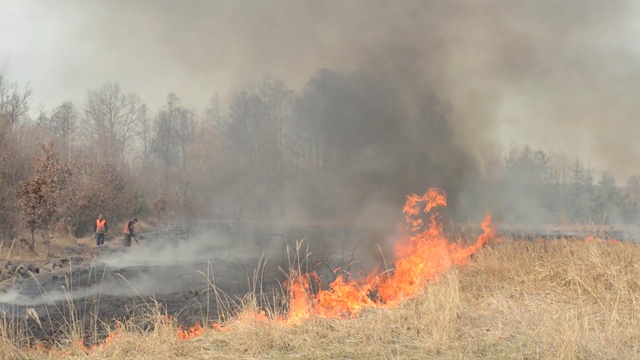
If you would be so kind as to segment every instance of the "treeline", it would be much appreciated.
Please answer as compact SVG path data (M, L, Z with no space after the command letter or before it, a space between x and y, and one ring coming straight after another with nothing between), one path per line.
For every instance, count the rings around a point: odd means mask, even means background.
M47 237L59 231L81 237L91 231L94 217L101 212L114 223L131 216L153 216L178 226L196 220L301 221L306 218L361 222L364 214L371 214L371 222L381 222L382 207L402 205L405 193L424 191L427 186L443 187L448 194L454 216L462 218L491 209L504 221L535 222L636 221L640 181L635 177L626 186L621 188L609 174L595 181L594 172L577 161L570 166L559 167L543 151L516 149L501 161L499 171L483 175L473 157L456 142L449 108L426 88L423 94L414 94L409 107L392 83L374 75L360 72L345 75L324 69L311 78L301 92L291 90L280 80L266 77L256 87L224 97L215 94L207 108L199 111L185 107L178 94L168 94L163 108L151 110L137 94L125 91L116 83L89 90L82 105L67 101L52 109L42 109L32 117L31 89L9 81L0 73L0 237L13 238L26 229Z
M596 177L595 169L587 167L579 159L569 162L560 157L553 157L540 150L533 150L526 146L521 149L513 149L504 160L503 174L495 181L499 186L492 191L498 201L495 207L504 221L525 224L581 224L588 223L598 225L633 223L639 220L640 178L636 176L630 177L622 186L618 185L615 178L607 171Z

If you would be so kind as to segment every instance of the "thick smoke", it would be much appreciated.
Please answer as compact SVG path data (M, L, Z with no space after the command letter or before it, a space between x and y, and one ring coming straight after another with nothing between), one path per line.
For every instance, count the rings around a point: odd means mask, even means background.
M441 186L447 190L453 207L463 216L477 199L468 193L482 191L475 179L493 171L496 155L514 145L524 144L572 159L578 156L597 168L611 171L620 181L634 174L640 146L633 140L640 123L633 120L638 107L635 97L639 74L635 64L639 54L636 43L638 8L633 2L538 1L525 3L508 1L339 1L308 2L288 1L133 1L98 3L43 3L38 11L66 15L51 75L64 77L52 82L60 95L60 84L69 84L74 95L108 81L120 82L124 88L137 92L153 109L159 109L167 93L175 91L189 107L202 109L215 92L225 95L253 87L266 73L283 80L286 85L304 94L316 80L325 83L324 89L345 90L317 71L327 69L348 78L356 92L344 91L341 117L360 109L359 119L378 116L382 136L354 153L347 147L339 148L337 165L331 170L336 176L315 189L322 197L329 188L334 194L324 200L342 199L359 207L350 211L374 219L396 211L404 193L424 191L426 186ZM330 114L319 107L299 107L301 113L313 120ZM60 56L76 59L63 66ZM327 138L340 137L341 133L328 133ZM336 98L326 106L334 108ZM292 199L295 205L306 199ZM382 205L391 199L390 209Z
M498 0L445 2L427 1L329 1L323 2L263 1L120 1L104 3L66 3L66 9L61 9L59 3L42 5L67 14L70 34L63 47L70 57L83 59L73 65L78 75L97 86L106 81L119 81L125 87L141 93L148 102L161 101L169 91L175 91L194 106L202 107L213 93L245 88L266 74L282 78L288 85L298 89L321 67L342 71L365 70L380 75L395 85L408 109L416 110L424 92L432 92L450 105L457 143L485 162L497 142L502 148L523 143L576 157L591 159L594 166L612 171L621 179L631 174L640 149L632 137L640 130L634 118L639 73L635 64L639 54L636 46L638 9L632 2L539 1L526 3Z
M425 191L427 186L444 187L458 216L466 216L481 199L490 207L492 201L479 195L484 189L476 180L493 172L496 156L512 145L526 144L571 158L587 159L593 166L613 172L619 180L635 174L640 148L635 138L640 132L640 122L635 120L640 104L636 99L640 85L638 31L639 7L630 1L425 1L284 1L133 0L101 2L43 2L33 8L47 14L45 26L33 25L36 37L56 46L51 57L39 53L31 57L52 59L35 73L51 82L24 76L36 89L36 101L49 94L55 107L70 96L80 105L87 90L111 81L139 94L153 109L160 109L168 92L176 92L188 107L203 109L215 92L225 95L252 88L267 74L280 79L300 95L293 112L334 154L318 154L328 170L302 185L298 196L285 199L287 214L278 214L284 223L299 223L313 219L336 218L367 231L338 230L343 224L311 224L307 227L260 230L256 243L221 244L218 239L197 238L188 243L136 249L99 258L101 265L126 274L75 292L75 298L103 295L132 296L186 290L207 279L183 281L210 263L242 283L246 272L236 264L254 262L263 251L284 264L283 248L288 240L303 237L313 246L314 256L322 256L322 245L335 239L347 253L360 242L388 244L401 218L400 207L405 193ZM54 303L70 296L63 290L53 290L44 297L19 291L1 294L0 303ZM530 195L506 189L509 204L531 206ZM343 122L326 131L313 127L328 119ZM57 35L48 28L56 17L65 20ZM526 215L529 221L539 210L533 206ZM310 208L337 213L307 213ZM365 246L378 257L376 246ZM337 255L335 245L327 255ZM227 202L235 201L233 190ZM244 202L254 207L252 197ZM138 269L156 269L151 274ZM273 189L261 190L269 196ZM266 212L271 204L267 195Z

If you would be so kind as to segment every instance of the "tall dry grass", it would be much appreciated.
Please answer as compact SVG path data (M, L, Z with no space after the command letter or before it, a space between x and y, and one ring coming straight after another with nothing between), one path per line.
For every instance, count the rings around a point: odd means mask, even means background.
M306 359L475 359L479 358L500 359L640 359L640 245L574 241L532 242L505 240L484 248L472 258L469 265L446 273L435 283L427 285L422 294L391 309L369 308L354 319L313 319L298 325L287 325L275 321L229 318L223 331L207 330L202 336L184 341L178 340L176 324L163 315L159 306L150 307L148 314L123 324L113 342L93 350L77 349L64 353L61 348L51 353L20 348L3 333L0 354L4 358L24 358L155 359L184 358L207 359L281 359L285 358ZM246 311L258 311L257 307L265 302L255 294L251 294L241 302Z

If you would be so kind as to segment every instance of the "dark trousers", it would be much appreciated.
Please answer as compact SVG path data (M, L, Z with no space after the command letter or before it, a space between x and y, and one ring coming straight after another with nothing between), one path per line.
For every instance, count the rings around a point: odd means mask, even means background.
M126 247L130 247L131 245L131 240L132 238L130 234L125 234L124 237L124 246Z
M105 234L103 233L96 233L96 242L97 246L100 246L104 244L105 236Z

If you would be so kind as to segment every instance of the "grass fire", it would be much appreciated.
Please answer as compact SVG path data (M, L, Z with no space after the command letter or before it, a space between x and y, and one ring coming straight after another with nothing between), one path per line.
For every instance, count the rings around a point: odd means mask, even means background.
M432 188L422 196L414 195L408 196L404 210L408 224L412 225L406 239L397 244L397 259L394 268L374 272L362 280L345 281L345 275L341 274L329 285L329 289L312 294L310 283L319 280L314 274L305 274L294 270L290 275L290 279L285 285L289 294L289 310L286 321L297 322L316 316L323 317L337 317L352 316L369 307L377 306L382 307L393 306L403 300L415 297L423 288L426 283L432 282L452 267L465 264L468 258L488 241L495 238L495 232L491 227L489 215L482 224L484 232L475 244L466 248L456 243L450 243L445 234L437 213L431 214L429 224L424 224L420 217L421 213L429 213L435 208L446 205L446 198L441 190Z
M74 314L70 301L67 334L48 346L39 340L28 346L11 343L11 338L27 328L5 322L3 354L6 358L65 358L78 356L93 358L153 357L162 356L193 358L240 357L244 358L289 357L357 358L362 357L419 358L424 357L521 357L592 358L631 358L638 354L640 287L640 250L633 244L589 236L583 239L525 240L499 233L487 214L477 238L464 240L446 231L438 210L447 205L444 191L432 188L422 195L408 195L403 209L406 225L395 247L395 264L380 264L367 274L352 274L340 268L333 268L335 279L328 282L304 264L312 254L302 252L298 242L295 265L287 268L281 291L266 298L258 286L230 306L221 308L218 319L210 322L204 318L191 326L181 325L159 303L149 302L136 316L97 327L107 331L87 344L88 334ZM210 289L219 302L230 304L234 301L218 289ZM255 277L264 277L265 265L256 267Z
M0 359L212 359L507 359L640 359L640 148L637 144L640 82L639 3L635 1L538 0L534 1L358 1L224 0L63 2L0 0Z

